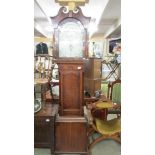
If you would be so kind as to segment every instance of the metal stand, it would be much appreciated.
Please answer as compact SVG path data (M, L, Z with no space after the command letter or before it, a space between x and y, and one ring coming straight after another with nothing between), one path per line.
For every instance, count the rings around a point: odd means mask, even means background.
M113 76L116 81L118 79L118 75L116 71L119 67L120 65L120 63L115 62L115 63L103 61L103 65L104 64L109 68L110 72L104 80L105 80L109 79Z

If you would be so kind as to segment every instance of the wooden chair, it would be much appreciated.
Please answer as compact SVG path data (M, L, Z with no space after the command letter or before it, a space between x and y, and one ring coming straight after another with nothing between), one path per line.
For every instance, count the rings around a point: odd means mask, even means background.
M111 120L107 120L106 117L108 113L107 112L107 108L103 108L102 110L105 110L105 119L103 120L100 119L95 117L93 114L96 113L94 112L100 108L92 108L91 111L90 119L91 121L91 125L92 127L90 131L89 129L88 136L92 138L92 142L89 145L89 151L91 152L92 147L98 143L104 140L108 139L112 139L119 143L121 143L120 135L121 131L121 125L120 118L116 118ZM97 132L100 136L96 138L95 139L93 135L95 132Z
M116 106L114 110L113 108L108 110L108 113L113 114L118 114L116 115L120 116L121 110L121 80L119 79L115 80L117 81L109 82L108 87L108 91L107 98L109 98L112 102L116 104Z

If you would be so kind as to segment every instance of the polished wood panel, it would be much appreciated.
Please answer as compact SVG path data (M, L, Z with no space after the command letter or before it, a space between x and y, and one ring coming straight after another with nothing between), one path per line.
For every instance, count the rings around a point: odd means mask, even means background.
M47 117L41 116L43 117L38 117L34 118L34 147L41 148L52 148L50 149L54 150L54 135L53 137L54 133L54 117Z
M60 90L59 88L60 94L60 115L75 115L82 116L83 114L83 61L81 60L66 60L60 59L62 60L57 60L56 63L58 64L59 68L59 74Z
M56 119L56 124L55 131L56 131L55 135L56 143L55 149L55 153L74 153L87 154L88 150L88 145L87 128L87 123L85 118L83 117L60 117Z

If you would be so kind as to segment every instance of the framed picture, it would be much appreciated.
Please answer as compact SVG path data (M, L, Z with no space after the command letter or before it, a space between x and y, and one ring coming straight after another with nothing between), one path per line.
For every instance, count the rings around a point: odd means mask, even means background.
M120 38L118 39L110 40L109 43L109 53L113 54L115 50L115 48L119 45L117 44L121 44L121 39Z

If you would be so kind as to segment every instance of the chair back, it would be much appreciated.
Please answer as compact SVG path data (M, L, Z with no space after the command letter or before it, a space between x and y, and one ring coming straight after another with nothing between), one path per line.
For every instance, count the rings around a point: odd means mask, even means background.
M122 80L118 79L117 80L113 82L109 82L108 87L108 95L107 95L109 99L116 103L122 104L121 103L121 81Z
M107 108L100 109L94 108L96 109L92 109L91 112L93 118L97 118L103 120L107 120L108 110Z

